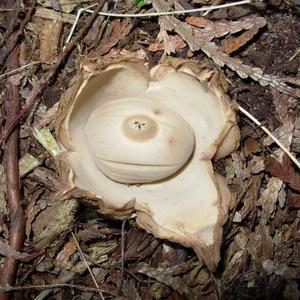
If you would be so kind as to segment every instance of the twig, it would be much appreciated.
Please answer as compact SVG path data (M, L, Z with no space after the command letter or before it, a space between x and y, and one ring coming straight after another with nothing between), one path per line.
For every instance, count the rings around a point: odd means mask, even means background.
M300 169L300 163L294 155L277 139L266 127L262 125L260 121L259 121L252 115L249 112L239 105L238 108L240 111L250 119L264 131L280 148L286 153L299 169Z
M8 140L4 155L4 159L6 175L6 195L10 213L10 226L9 243L10 247L17 251L20 251L23 245L24 237L24 222L23 211L21 203L19 176L18 153L18 148L19 128L15 127ZM6 127L7 129L11 121L15 118L19 111L20 100L19 97L19 86L15 85L12 83L8 83L6 98L4 104L6 115L5 129ZM15 276L17 269L17 259L11 256L6 258L0 274L0 280L1 284L14 284ZM19 46L16 45L8 58L7 66L10 71L19 67ZM2 294L0 296L1 300L9 299L9 294ZM14 6L14 0L13 0L9 4Z
M76 245L77 250L78 250L81 257L81 258L85 264L90 274L95 285L98 290L101 300L105 300L105 299L102 293L99 289L99 286L95 277L85 257L83 252L82 251L74 233L72 231L71 233L72 237Z
M65 42L65 45L69 43L73 34L80 17L83 12L97 5L98 4L94 4L90 5L85 8L80 8L77 13L76 17L72 26L69 34Z
M56 284L42 285L20 286L13 287L9 285L1 286L0 287L0 292L5 292L20 291L36 289L37 290L52 289L61 288L65 287L72 288L86 292L102 292L110 294L113 294L110 292L102 288L95 288L87 287L82 285L78 285L62 283L54 283Z
M53 79L57 73L61 65L74 48L81 40L96 18L98 14L102 8L105 0L100 0L99 4L94 12L74 40L70 43L67 46L60 57L52 68L52 69L48 71L33 89L27 99L27 106L24 107L16 117L12 120L7 129L3 132L2 137L0 134L0 146L4 140L5 141L19 121L23 116L29 112L33 105L38 99L38 98Z
M160 12L147 13L129 14L123 14L104 12L99 12L98 15L103 16L109 17L126 18L136 18L155 17L173 15L186 14L205 11L210 11L239 5L248 4L252 2L251 0L245 0L243 1L238 1L236 2L219 5L214 6L204 7L194 9L180 10L176 11ZM69 34L64 44L68 44L75 30L80 17L83 12L93 13L95 11L88 9L94 6L96 5L94 4L84 8L82 8L78 10L76 17Z
M125 219L122 221L121 232L121 269L120 278L119 289L123 288L122 287L124 274L125 254L125 227L127 219Z
M240 1L219 5L204 7L194 9L182 10L173 11L159 12L148 13L128 14L122 14L114 13L102 12L98 15L110 17L125 18L135 18L154 17L165 16L174 15L187 14L196 12L200 12L209 11L225 8L241 5L248 4L252 2L251 0L242 0L244 1ZM85 10L90 13L94 11L91 10Z
M32 62L15 69L8 72L0 75L0 79L4 78L5 77L13 75L20 72L25 69L34 65L39 64L42 62L40 61L35 61L37 62Z

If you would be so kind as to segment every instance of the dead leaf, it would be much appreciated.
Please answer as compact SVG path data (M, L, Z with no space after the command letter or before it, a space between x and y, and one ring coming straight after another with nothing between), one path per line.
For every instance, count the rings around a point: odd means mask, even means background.
M117 20L110 21L111 31L110 35L102 39L99 45L96 49L94 55L99 56L103 55L109 52L112 47L116 45L119 41L123 39L128 35L132 28L132 23L129 21L125 19L126 20L121 21L117 19Z
M273 135L289 150L292 142L294 128L294 124L291 122L287 122L272 132ZM264 146L269 146L274 143L274 140L269 137L268 137L263 141ZM280 152L283 152L281 151L283 150L279 149Z
M259 152L263 149L262 148L261 144L257 142L257 140L252 137L250 137L246 139L243 146L242 151L244 157L247 158L250 154L254 154Z
M256 264L256 268L261 269L263 260L272 259L273 257L273 248L272 239L270 235L269 228L266 226L261 224L256 227L255 231L256 232L250 233L249 240L247 247L247 249L251 255L253 260Z
M167 48L172 49L174 49L174 52L176 52L185 47L186 47L186 43L181 39L179 35L174 35L176 36L169 36L169 41L167 42L171 45ZM161 42L151 43L149 46L148 50L152 52L154 52L161 51L166 49L164 43L164 42L159 41Z
M272 177L269 181L265 190L263 191L261 196L257 202L257 205L262 206L262 214L261 219L264 225L265 224L266 224L268 220L272 217L275 210L276 204L278 200L279 193L283 185L283 181L278 178L274 177Z
M253 35L249 35L249 41L257 31L261 27L265 26L266 22L265 18L261 17L257 17L247 18L237 21L216 21L214 22L205 18L201 17L189 17L185 19L186 23L200 28L201 33L201 37L208 41L210 41L215 38L219 38L224 36L228 34L234 34L239 32L243 30L248 30L253 31Z
M42 167L38 167L29 175L27 176L34 180L38 182L39 182L40 185L44 185L46 187L51 191L53 191L55 192L60 190L62 185L62 183L57 176L57 174L53 171L47 168Z
M172 268L152 268L143 263L139 264L137 267L137 272L143 274L147 275L148 277L156 279L159 282L171 287L180 294L186 295L190 299L197 299L201 298L201 290L198 285L194 288L190 287L184 279L178 276L171 276L173 269L178 269L178 270L182 268L186 271L190 270L196 263L191 261L179 265ZM179 274L176 272L175 270L175 274Z
M287 95L283 95L278 91L274 88L270 88L273 97L273 101L279 121L284 124L286 123L290 123L294 121L295 117L290 111L290 107L295 100L294 98L290 97Z
M250 174L248 168L245 168L244 162L243 161L240 155L236 152L235 152L231 154L231 160L228 160L228 162L226 166L226 178L227 182L231 182L236 181L241 185L245 179L249 178Z
M231 53L236 51L241 47L243 46L248 42L256 35L258 31L261 27L257 26L259 27L255 27L243 33L236 37L233 37L225 39L222 43L222 47L225 52L230 54Z
M76 252L76 244L73 238L71 238L64 246L62 250L59 252L54 261L54 264L58 267L63 269L66 270L70 269L73 265L73 263L74 262L70 261L70 257Z
M260 175L256 175L251 177L250 186L245 195L243 199L243 204L242 208L238 211L236 213L238 216L239 222L241 222L250 214L253 209L258 198L259 192L261 185L261 177ZM234 221L236 221L235 218Z
M299 194L292 193L287 196L287 205L291 208L295 208L299 209L300 207L300 194Z
M248 168L251 174L257 174L261 172L265 169L264 161L264 157L262 156L253 156L253 157L248 163Z
M295 171L288 156L287 155L283 155L282 161L279 161L272 157L271 156L265 159L265 165L266 171L270 172L272 175L277 177L288 184L289 186L298 191L300 191L300 176L299 172Z

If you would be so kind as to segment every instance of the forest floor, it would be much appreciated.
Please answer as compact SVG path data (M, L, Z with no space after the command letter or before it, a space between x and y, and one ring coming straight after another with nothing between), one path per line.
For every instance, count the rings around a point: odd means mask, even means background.
M30 0L22 2L7 0L0 3L0 84L1 126L0 215L0 291L10 293L0 295L0 299L7 299L8 294L14 299L178 299L300 299L300 180L299 167L280 148L260 127L266 126L295 158L300 156L300 121L299 108L300 86L300 1L284 0L258 1L253 3L209 11L174 16L182 26L193 30L193 36L186 37L177 28L165 28L164 17L139 17L133 18L94 16L89 12L83 12L79 18L69 43L66 42L79 9L96 3L90 0ZM54 157L57 151L54 141L54 121L60 98L80 69L81 62L113 58L113 55L143 58L150 67L169 56L197 61L202 65L217 69L222 73L222 86L231 99L247 111L260 122L259 126L239 110L237 114L241 135L240 147L229 156L214 163L214 168L224 176L236 200L224 228L220 262L216 271L210 272L203 261L196 256L193 250L174 243L158 239L138 227L133 217L124 221L107 218L74 198L60 202L53 200L63 185ZM103 12L126 13L152 13L158 10L161 0L149 1L119 0L90 7L92 11L101 6ZM169 0L166 5L171 9L181 10L234 1L204 1Z

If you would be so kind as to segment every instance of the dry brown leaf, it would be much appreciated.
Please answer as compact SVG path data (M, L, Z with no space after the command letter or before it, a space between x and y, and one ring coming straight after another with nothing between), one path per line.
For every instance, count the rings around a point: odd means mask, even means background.
M260 152L262 150L262 146L261 145L257 140L252 137L248 137L244 142L243 149L242 147L242 152L244 157L247 158L250 154Z
M250 173L253 174L257 174L261 172L265 169L264 161L264 157L262 156L253 156L253 157L248 163L248 168Z
M147 275L148 277L153 278L162 283L172 288L180 294L184 295L189 299L197 299L201 298L201 290L200 286L196 286L195 288L191 288L184 279L178 276L172 276L174 270L176 270L174 274L179 274L178 271L182 269L184 273L191 269L195 265L195 261L189 261L187 262L172 268L152 268L143 263L139 264L137 267L137 272L143 274Z
M246 65L239 59L230 57L228 54L223 52L218 46L202 37L200 29L197 31L190 25L180 21L172 16L167 16L159 18L159 23L166 31L174 31L179 34L184 41L186 41L192 51L201 50L217 64L222 67L225 65L237 73L242 78L247 78L249 77L258 82L263 86L272 86L284 93L300 98L300 91L289 86L280 78L276 76L264 74L262 69ZM153 0L152 3L156 11L160 12L163 11L168 11L170 8L170 4L161 0Z
M170 38L166 30L161 27L157 37L158 41L162 43L165 51L168 55L172 53L175 53L175 49L174 45L170 43Z
M288 184L289 186L298 191L300 191L300 174L297 172L295 170L291 164L289 157L287 155L283 155L283 157L281 161L276 160L275 158L271 156L265 159L265 167L266 171L270 172L272 175L277 177Z
M249 240L247 247L247 249L251 255L253 260L256 264L256 268L260 269L263 260L272 259L273 257L273 246L272 239L270 235L269 228L266 226L261 224L256 227L255 231L256 232L250 233Z
M71 238L64 246L63 248L58 254L54 261L54 264L59 268L66 270L70 269L73 265L73 263L74 262L70 261L70 257L76 252L76 244L73 238Z
M229 183L237 183L241 186L242 186L245 179L249 178L250 174L248 168L245 168L245 166L244 162L241 157L237 152L235 152L231 154L231 159L227 161L225 169L226 169L226 181Z
M272 217L275 210L276 204L278 200L280 190L282 189L283 183L279 178L273 177L269 180L269 181L265 190L263 191L261 196L257 202L257 205L262 206L262 213L261 220L263 224L267 224L265 223Z
M39 107L36 111L35 115L34 116L34 127L38 129L40 129L46 126L47 126L52 130L51 126L48 126L49 124L53 123L56 117L58 110L59 106L59 102L56 102L51 108L47 109L47 108L44 104L40 104Z
M292 112L291 114L290 108L294 106L294 102L298 101L297 100L287 95L283 95L278 91L274 88L271 88L272 98L276 111L279 121L283 124L293 122L295 121L295 116ZM295 105L297 105L296 102Z
M126 20L121 21L117 19L111 22L110 23L111 28L111 32L109 36L102 39L99 45L96 49L95 51L95 55L100 56L105 54L109 52L112 47L116 45L119 41L125 38L129 33L132 28L132 25L130 21Z
M294 128L294 124L291 122L287 122L272 132L272 133L289 151L292 141ZM274 143L274 140L269 137L268 137L263 141L264 146L269 146ZM280 156L279 155L282 151L280 148L278 154L276 151L276 155Z
M238 21L224 21L214 22L205 18L201 17L189 17L185 19L186 23L201 28L196 30L198 31L200 30L202 38L208 41L210 41L216 38L222 37L228 34L234 34L239 32L245 30L255 31L254 35L259 28L263 27L266 23L265 18L261 17L246 18ZM253 36L253 34L251 38L249 35L249 41Z
M292 208L296 208L299 209L300 207L300 194L298 194L292 193L287 196L287 203L288 207Z
M227 53L231 53L236 51L241 47L243 46L255 36L260 28L262 27L258 26L253 28L252 28L236 37L231 37L227 39L226 39L222 42L222 46L223 50Z
M186 43L183 41L179 35L174 35L176 36L169 36L169 40L170 48L174 49L174 52L176 52L185 47L186 47ZM165 42L156 42L150 44L148 49L149 51L154 52L161 51L166 49L164 43Z
M260 175L256 175L251 177L251 181L250 182L251 184L245 195L243 199L243 207L238 211L236 213L234 217L233 221L238 222L242 222L251 212L252 211L256 201L258 198L259 192L261 185L261 177Z
M244 250L240 250L240 251L235 252L233 256L230 260L228 264L227 263L226 268L223 274L224 282L227 286L230 282L233 282L234 280L242 270L244 262L245 256L246 255Z

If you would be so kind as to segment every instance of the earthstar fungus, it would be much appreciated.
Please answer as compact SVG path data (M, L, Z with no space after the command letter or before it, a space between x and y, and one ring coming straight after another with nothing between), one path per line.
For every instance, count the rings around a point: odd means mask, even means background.
M58 158L70 190L79 197L83 197L102 213L117 216L125 216L135 210L138 224L143 228L157 237L177 242L194 249L199 257L203 258L210 269L214 269L219 261L222 230L231 201L231 194L223 178L213 171L211 159L224 157L237 147L239 139L239 132L236 122L235 111L226 96L218 86L217 74L212 70L198 68L195 62L184 62L172 67L172 63L159 65L148 71L144 64L137 62L120 62L109 64L100 71L84 70L64 97L66 104L61 111L57 124L57 132L60 142L66 151Z

